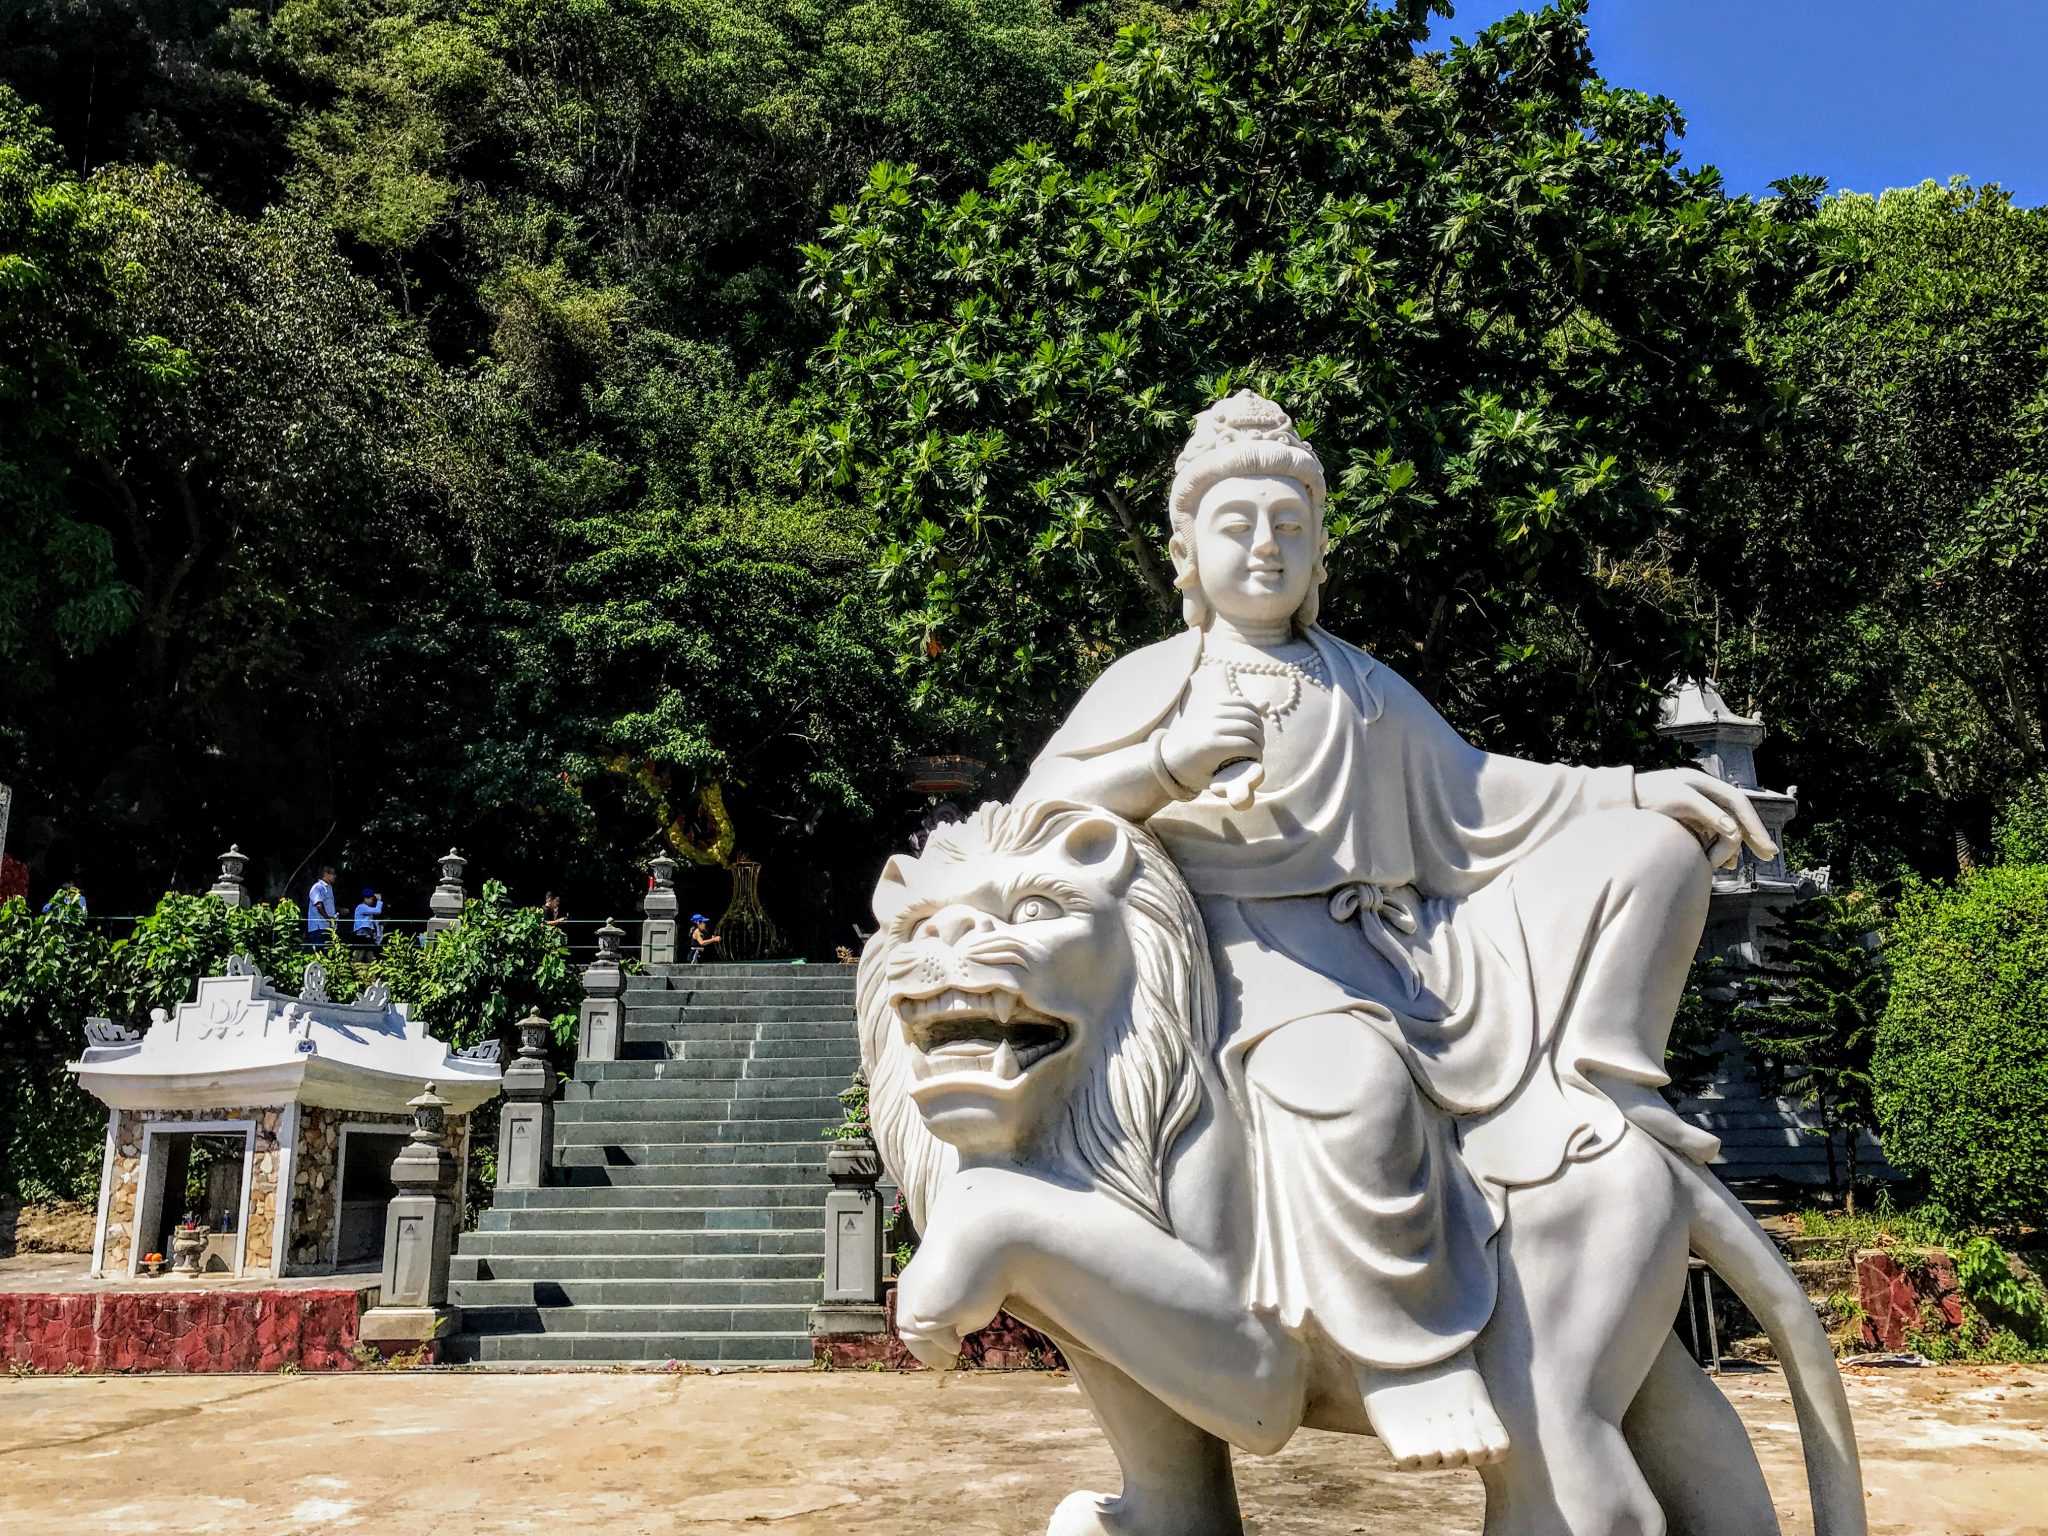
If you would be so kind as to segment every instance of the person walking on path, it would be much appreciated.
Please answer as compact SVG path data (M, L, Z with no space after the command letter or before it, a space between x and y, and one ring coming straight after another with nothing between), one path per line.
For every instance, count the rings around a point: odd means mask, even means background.
M337 873L332 865L322 865L318 878L310 888L307 905L305 946L309 950L320 950L331 942L337 915L336 895L333 882Z
M353 918L354 939L357 945L374 949L381 946L383 935L380 920L384 905L374 888L364 887L361 894L361 899L354 909Z
M723 939L708 932L709 919L703 914L692 915L690 935L691 947L687 964L696 965L711 948L720 944Z

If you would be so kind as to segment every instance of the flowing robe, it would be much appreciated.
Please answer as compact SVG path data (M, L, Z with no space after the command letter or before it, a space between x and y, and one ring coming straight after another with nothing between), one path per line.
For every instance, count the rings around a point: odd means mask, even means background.
M1493 1264L1484 1250L1498 1223L1503 1189L1548 1179L1569 1159L1596 1155L1632 1121L1690 1156L1711 1156L1715 1143L1678 1121L1657 1095L1668 1019L1637 1018L1630 942L1600 946L1601 928L1627 906L1626 873L1566 871L1563 888L1520 889L1516 866L1571 825L1602 812L1634 812L1633 771L1531 763L1472 748L1392 669L1318 629L1309 630L1332 684L1307 741L1289 742L1289 765L1241 810L1210 792L1166 806L1149 821L1200 900L1219 981L1224 1073L1255 1140L1259 1207L1251 1302L1298 1331L1318 1330L1356 1360L1396 1368L1439 1361L1471 1341L1492 1312ZM1140 742L1174 718L1202 661L1202 633L1192 630L1122 658L1099 679L1037 759L1018 799L1085 799L1088 760ZM1291 1023L1314 1019L1339 1081L1296 1091L1252 1065L1254 1049Z

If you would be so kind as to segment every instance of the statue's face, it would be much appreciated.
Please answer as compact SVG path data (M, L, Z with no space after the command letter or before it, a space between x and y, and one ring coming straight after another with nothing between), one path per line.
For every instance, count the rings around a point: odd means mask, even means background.
M1318 529L1305 487L1293 479L1274 475L1223 479L1204 492L1185 536L1203 597L1214 612L1231 621L1267 625L1288 620L1303 606L1316 579Z

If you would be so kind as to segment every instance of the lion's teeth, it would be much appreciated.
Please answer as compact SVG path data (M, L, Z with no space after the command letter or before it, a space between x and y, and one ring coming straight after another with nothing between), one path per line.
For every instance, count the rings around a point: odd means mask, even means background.
M991 1005L994 1015L999 1022L1006 1024L1010 1021L1016 1006L1016 1000L1013 994L999 990L991 995Z
M1017 1056L1009 1042L1005 1040L998 1045L993 1057L991 1070L998 1079L1014 1079L1020 1075L1021 1069Z

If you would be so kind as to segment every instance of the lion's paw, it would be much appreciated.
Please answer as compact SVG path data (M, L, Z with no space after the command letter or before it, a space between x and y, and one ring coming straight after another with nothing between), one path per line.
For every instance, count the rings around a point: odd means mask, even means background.
M1135 1503L1124 1497L1080 1491L1068 1495L1055 1510L1046 1536L1243 1536L1244 1529L1233 1502L1221 1507L1195 1508L1183 1504Z
M1065 1498L1056 1509L1047 1529L1047 1536L1127 1536L1124 1527L1114 1521L1110 1511L1119 1500L1110 1496L1084 1491L1076 1491Z

